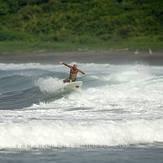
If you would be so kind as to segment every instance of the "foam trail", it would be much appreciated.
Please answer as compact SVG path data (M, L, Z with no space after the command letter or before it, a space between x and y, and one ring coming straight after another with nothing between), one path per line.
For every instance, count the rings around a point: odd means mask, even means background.
M44 147L45 146L62 147L60 146L69 147L78 147L86 145L108 146L127 145L133 144L146 143L163 142L163 120L148 121L146 120L134 120L132 121L122 122L118 122L110 121L106 122L102 121L98 122L78 122L54 121L33 121L26 123L4 124L0 123L0 148L8 148L29 147L33 148L34 147L39 148L40 146Z

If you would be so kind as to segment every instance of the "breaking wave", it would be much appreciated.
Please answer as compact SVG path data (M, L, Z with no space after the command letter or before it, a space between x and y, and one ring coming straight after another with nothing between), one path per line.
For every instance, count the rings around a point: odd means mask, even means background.
M64 86L63 79L67 78L69 71L65 67L58 65L33 63L21 64L8 64L0 63L0 139L0 148L16 148L27 147L36 148L48 146L59 147L78 147L90 145L101 146L113 146L146 143L155 143L159 142L163 143L163 72L163 67L143 65L138 64L132 65L121 65L99 64L91 63L89 64L77 63L82 70L87 73L87 76L78 75L78 80L83 81L83 86L80 92L73 91L65 93L62 91Z

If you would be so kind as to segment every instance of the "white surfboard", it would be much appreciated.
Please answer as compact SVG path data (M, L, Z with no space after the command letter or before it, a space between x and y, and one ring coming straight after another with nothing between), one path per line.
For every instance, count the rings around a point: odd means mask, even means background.
M71 82L63 83L66 85L64 87L65 89L76 90L82 87L83 83L82 81L74 81L76 82Z

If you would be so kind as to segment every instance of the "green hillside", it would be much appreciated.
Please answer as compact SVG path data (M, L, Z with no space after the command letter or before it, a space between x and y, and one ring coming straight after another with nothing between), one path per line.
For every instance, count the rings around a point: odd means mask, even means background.
M30 47L36 43L41 42L40 44L44 44L45 48L57 49L57 46L54 47L50 46L54 43L57 43L60 49L69 49L70 44L85 46L86 44L88 47L95 48L100 47L105 49L106 47L111 48L122 48L126 47L137 48L137 47L144 48L151 46L161 49L163 40L163 4L162 0L0 0L0 49L8 45L5 44L12 44L12 42L27 42L26 45Z

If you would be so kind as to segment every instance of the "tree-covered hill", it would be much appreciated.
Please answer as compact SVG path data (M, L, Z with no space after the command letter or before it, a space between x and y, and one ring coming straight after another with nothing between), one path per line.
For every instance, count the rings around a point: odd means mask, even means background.
M97 39L103 41L124 39L137 38L146 38L157 41L163 41L163 0L0 0L0 41L10 41L15 40L34 41L38 40L45 41L54 41L89 42L93 41Z

